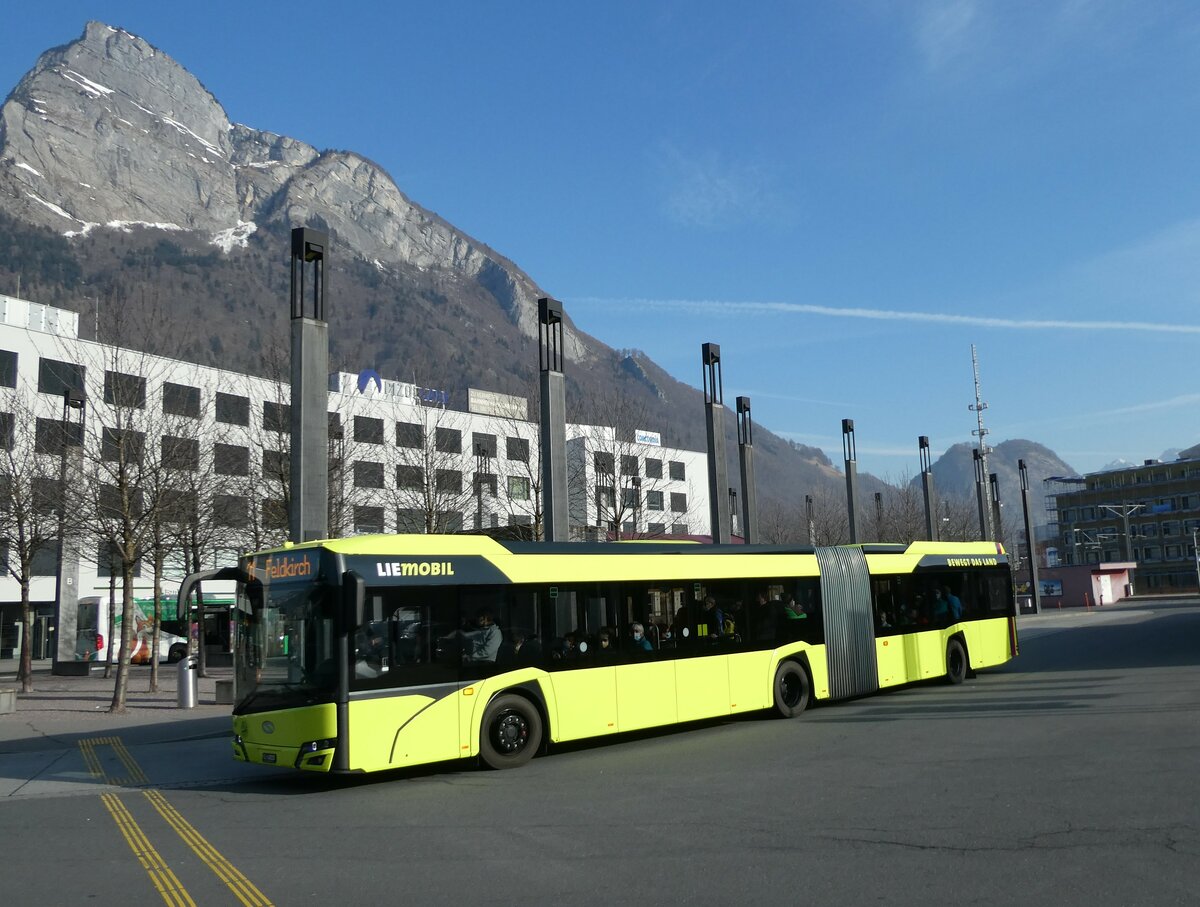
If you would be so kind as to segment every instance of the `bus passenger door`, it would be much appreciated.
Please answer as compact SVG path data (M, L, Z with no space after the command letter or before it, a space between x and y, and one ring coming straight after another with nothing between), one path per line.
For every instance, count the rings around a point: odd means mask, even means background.
M728 665L725 650L721 644L720 632L711 614L705 614L703 600L707 596L697 583L693 593L685 607L686 619L678 622L684 625L677 638L675 673L677 720L682 722L730 714Z
M602 590L593 586L551 588L543 600L541 621L542 633L547 642L546 665L550 672L557 712L552 718L553 739L559 742L603 735L617 732L617 706L615 673L610 662L597 652L598 621L605 619L608 603Z
M880 687L904 684L907 680L905 637L896 634L894 629L879 630L881 634L876 640L877 659Z
M458 619L455 590L435 587L367 589L362 618L351 641L354 658L350 680L351 768L369 770L419 764L456 758L461 755L459 708L462 700L460 674L461 647L455 635Z
M880 687L898 685L907 682L905 639L900 634L896 624L900 619L906 592L902 577L883 576L872 579L876 656Z

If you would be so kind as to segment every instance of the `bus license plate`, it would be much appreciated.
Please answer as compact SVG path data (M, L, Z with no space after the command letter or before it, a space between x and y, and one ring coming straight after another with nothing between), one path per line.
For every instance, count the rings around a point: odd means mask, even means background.
M262 754L263 762L266 763L276 763L276 754L269 752L265 752Z

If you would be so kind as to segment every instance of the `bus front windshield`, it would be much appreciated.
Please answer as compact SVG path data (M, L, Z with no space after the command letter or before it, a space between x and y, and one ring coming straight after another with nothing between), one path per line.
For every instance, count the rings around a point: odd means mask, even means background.
M250 596L239 629L237 662L239 711L282 708L332 701L336 693L337 655L332 590L320 585L287 583L261 587L261 595Z

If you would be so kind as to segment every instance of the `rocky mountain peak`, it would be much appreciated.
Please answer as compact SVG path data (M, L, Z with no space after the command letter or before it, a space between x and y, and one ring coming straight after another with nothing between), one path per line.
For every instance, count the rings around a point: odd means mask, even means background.
M1045 505L1044 481L1053 476L1074 475L1076 471L1053 451L1039 443L1023 439L1014 439L998 443L989 454L989 471L997 475L1002 503L1006 510L1005 520L1019 521L1022 508L1021 490L1018 461L1025 461L1033 505L1030 518L1034 524L1043 525L1049 520ZM952 446L931 465L937 492L969 499L975 495L975 470L972 444L960 443ZM919 476L912 481L919 482Z
M122 225L134 222L157 224L166 229L215 230L235 225L238 219L229 119L221 106L190 72L137 36L93 21L76 42L47 51L10 94L0 113L0 186L8 204L25 218L67 233L84 233L101 225Z
M355 152L319 151L299 140L231 123L220 102L180 64L139 37L99 22L90 22L79 40L45 52L0 108L0 207L21 219L73 237L98 229L128 229L133 225L206 234L209 241L226 251L247 241L260 224L319 225L333 233L340 249L384 269L399 267L448 271L482 286L524 336L537 337L536 299L542 292L517 266L409 199L380 166ZM594 354L584 339L568 328L567 354L579 360Z

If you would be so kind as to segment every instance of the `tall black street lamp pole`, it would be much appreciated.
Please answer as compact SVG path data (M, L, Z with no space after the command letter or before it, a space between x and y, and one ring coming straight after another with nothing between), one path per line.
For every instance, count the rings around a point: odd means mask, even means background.
M1018 462L1018 467L1021 489L1025 532L1027 540L1030 564L1030 579L1033 613L1040 613L1040 588L1036 542L1030 514L1030 494L1028 472L1025 461L1021 458Z
M490 478L490 455L486 447L482 444L477 444L475 449L476 461L477 524L477 528L481 530L485 528L484 497L484 480Z
M856 488L857 472L856 449L854 430L854 421L850 419L842 419L842 424L844 463L847 494L847 509L850 543L854 544L858 542L857 527L857 502Z
M925 513L927 539L936 542L939 538L939 528L935 521L934 510L936 502L931 464L931 456L929 440L928 436L919 436L918 440Z
M71 387L64 392L63 398L61 462L60 466L54 608L53 644L51 649L53 674L75 673L80 669L74 659L74 649L77 632L78 608L78 589L74 590L75 607L63 609L63 586L74 587L77 569L73 570L71 577L64 577L66 536L67 476L68 455L71 448L81 449L86 402L85 391ZM74 425L78 425L78 438L72 438ZM89 664L83 661L82 670L89 671ZM73 412L77 414L78 423L71 421Z

